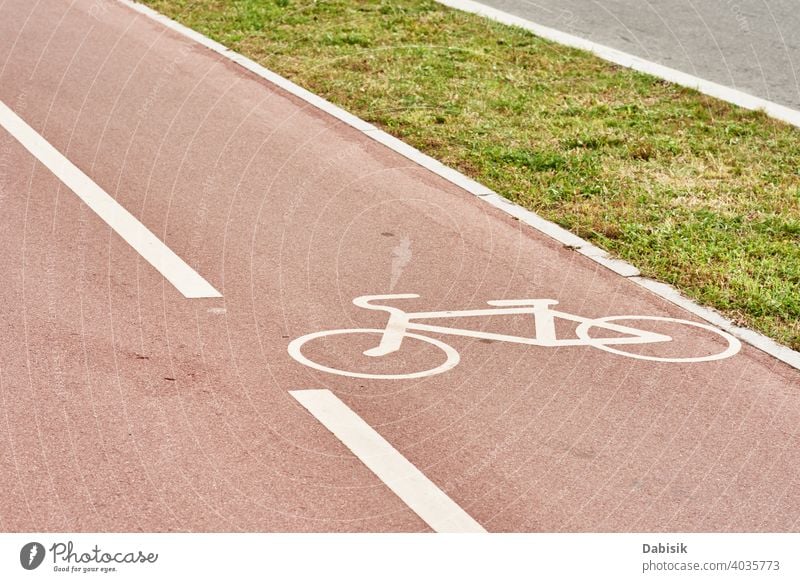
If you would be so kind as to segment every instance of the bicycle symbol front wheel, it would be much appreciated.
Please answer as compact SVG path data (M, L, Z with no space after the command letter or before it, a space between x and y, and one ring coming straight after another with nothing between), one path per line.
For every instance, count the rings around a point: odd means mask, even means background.
M436 339L417 334L406 332L403 337L403 342L410 338L428 343L442 350L446 357L445 362L431 369L399 374L376 374L352 371L326 366L309 359L301 351L303 345L312 340L325 337L350 334L368 334L382 336L386 330L361 328L363 329L342 329L321 331L302 336L292 341L288 347L288 351L292 358L307 366L317 370L333 374L357 378L372 379L411 379L427 377L445 372L456 366L460 362L460 357L457 351L449 345Z
M653 361L679 363L692 362L703 362L724 359L735 355L741 348L741 343L737 338L708 324L673 318L654 316L608 316L582 322L576 329L577 336L593 347L612 353L636 359ZM725 340L725 347L719 352L697 356L679 357L663 357L627 351L608 345L616 343L606 341L602 338L592 338L589 334L590 329L594 327L599 328L607 327L613 331L613 327L603 326L607 322L619 321L617 320L634 320L664 322L671 324L679 324L709 331ZM644 341L640 343L630 342L629 345L645 345L650 342ZM669 345L672 341L663 343Z

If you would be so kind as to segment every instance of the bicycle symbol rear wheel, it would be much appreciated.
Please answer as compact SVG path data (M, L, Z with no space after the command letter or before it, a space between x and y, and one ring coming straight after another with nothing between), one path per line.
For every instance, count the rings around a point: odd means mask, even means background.
M370 334L382 336L386 330L380 329L365 329L342 329L321 331L302 336L292 341L288 347L289 354L297 361L316 370L349 377L371 379L411 379L427 377L445 372L456 366L460 362L460 357L457 351L449 345L439 340L421 335L406 332L403 337L404 343L408 337L428 343L442 350L446 356L445 362L436 367L427 370L396 374L375 374L345 370L329 367L315 362L304 355L301 350L302 346L312 340L324 337L349 334Z
M594 347L611 353L636 359L653 361L677 363L714 361L730 357L738 353L741 348L741 344L737 338L708 324L673 318L654 316L609 316L585 321L577 327L576 332L578 337ZM712 332L725 340L728 345L720 352L707 355L684 357L661 357L629 352L613 347L603 342L603 338L591 338L588 331L593 327L603 328L605 322L612 322L619 320L637 320L665 322L690 326ZM638 344L632 342L632 345L645 345L650 342L645 341Z

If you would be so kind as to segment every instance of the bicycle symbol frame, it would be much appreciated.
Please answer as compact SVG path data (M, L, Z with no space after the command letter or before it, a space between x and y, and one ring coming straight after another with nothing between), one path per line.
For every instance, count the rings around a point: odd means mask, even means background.
M417 331L544 347L589 346L614 354L641 360L678 363L712 361L731 357L740 351L741 343L735 337L708 324L674 318L654 316L621 315L596 318L588 318L552 309L559 301L552 299L519 299L486 301L492 308L452 311L406 312L396 307L374 304L374 301L419 298L417 294L362 295L353 300L354 304L365 309L384 311L389 315L385 329L361 328L328 330L307 334L289 342L288 353L297 361L316 370L349 377L371 379L414 379L442 373L454 368L460 361L460 355L453 347L440 340L411 332ZM380 338L378 345L363 352L366 356L379 357L398 351L404 339L411 338L432 344L445 352L446 361L435 368L401 374L374 374L328 367L307 358L301 351L302 345L314 339L345 334L379 334ZM640 320L676 323L710 331L727 341L727 348L716 354L686 357L660 357L628 352L613 346L638 345L674 341L671 336L613 323L617 320ZM474 317L516 314L529 314L533 316L535 337L526 337L419 323L414 320L446 318ZM561 339L556 336L555 319L563 319L579 323L574 333L578 337ZM624 336L593 338L588 334L592 328L609 330Z

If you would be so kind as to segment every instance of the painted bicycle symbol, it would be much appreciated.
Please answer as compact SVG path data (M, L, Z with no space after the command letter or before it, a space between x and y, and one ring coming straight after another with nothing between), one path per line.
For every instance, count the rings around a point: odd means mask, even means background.
M723 359L734 355L742 348L738 339L708 324L666 317L627 315L588 318L552 309L559 301L551 299L494 300L486 303L494 308L455 311L407 312L395 307L373 303L379 301L419 298L417 294L363 295L354 299L354 304L365 309L388 312L388 320L385 329L370 329L366 328L326 330L307 334L292 341L288 347L289 354L300 363L321 371L350 377L373 379L413 379L446 372L459 364L460 355L453 347L437 339L411 332L418 331L467 337L543 347L588 346L618 355L637 359L664 362L704 362ZM367 356L378 358L398 351L406 337L429 343L442 350L446 357L444 363L430 369L399 374L374 374L328 367L311 360L302 353L303 346L312 340L333 336L363 334L380 336L378 345L363 352ZM614 323L621 320L635 320L684 325L711 332L723 340L721 350L716 353L684 357L661 357L625 351L624 346L673 342L672 336ZM529 314L533 316L535 337L525 337L420 323L416 321L444 318L475 317L516 314ZM578 323L574 337L558 339L556 332L555 319L562 319ZM605 330L615 333L612 337L591 337L591 330Z

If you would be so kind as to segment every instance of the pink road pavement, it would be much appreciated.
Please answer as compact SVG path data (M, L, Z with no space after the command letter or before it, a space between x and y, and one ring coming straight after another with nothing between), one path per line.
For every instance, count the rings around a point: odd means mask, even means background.
M358 452L303 405L291 391L327 389L466 514L488 531L797 531L800 527L800 372L705 326L698 318L503 213L334 118L206 48L119 3L7 0L0 5L0 101L213 287L221 296L187 297L85 200L7 129L0 129L0 334L0 531L429 531L434 528ZM352 303L361 295L418 295L372 302L427 315L427 324L460 329L460 333L393 327L402 344L398 351L370 357L362 353L378 345L389 314ZM491 300L557 299L554 309L590 320L555 319L548 335L547 311L489 306ZM380 330L312 337L293 356L288 346L303 336L337 328ZM724 358L689 361L723 352L736 344ZM634 317L686 319L699 325ZM440 373L391 378L438 368ZM458 316L464 309L498 311Z

